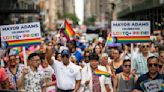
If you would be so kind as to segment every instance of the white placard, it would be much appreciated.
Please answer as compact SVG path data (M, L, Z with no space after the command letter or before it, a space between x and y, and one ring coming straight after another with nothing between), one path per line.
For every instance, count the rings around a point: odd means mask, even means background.
M150 36L150 21L112 21L111 29L112 31L112 37L118 37L122 36L120 37L127 36Z
M41 38L40 27L40 23L38 22L34 22L32 23L18 24L10 25L6 25L0 26L1 36L1 40L4 41L20 40L26 39Z

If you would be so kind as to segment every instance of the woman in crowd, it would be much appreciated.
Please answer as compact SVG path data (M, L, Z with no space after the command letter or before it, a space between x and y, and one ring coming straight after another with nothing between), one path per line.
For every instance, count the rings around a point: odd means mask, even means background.
M56 83L54 70L52 68L49 64L46 58L46 54L45 53L41 53L40 55L41 63L39 66L38 70L39 68L39 70L44 72L46 78L45 81L45 85L46 85L44 90L46 90L46 92L54 92L56 88L55 87Z
M93 53L92 53L89 58L90 62L90 66L83 68L81 72L82 74L81 88L79 92L109 92L111 91L109 87L109 78L104 76L104 75L99 76L95 74L95 73L98 68L99 62L98 63L99 57L97 54Z
M113 52L113 59L111 63L110 64L111 69L113 74L117 74L123 71L123 66L122 68L123 61L120 57L121 52L117 49L114 49Z

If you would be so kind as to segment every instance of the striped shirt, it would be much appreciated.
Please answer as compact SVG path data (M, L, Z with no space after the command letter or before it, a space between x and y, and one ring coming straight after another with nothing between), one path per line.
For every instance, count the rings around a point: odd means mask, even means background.
M139 76L148 72L147 61L147 60L143 55L142 53L138 53L138 55L137 53L132 63L132 69L135 69L138 76ZM148 57L152 56L151 52L150 54L149 52Z

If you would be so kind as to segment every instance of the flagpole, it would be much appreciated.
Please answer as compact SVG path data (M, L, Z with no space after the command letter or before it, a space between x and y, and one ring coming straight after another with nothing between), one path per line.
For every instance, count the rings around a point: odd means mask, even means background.
M65 20L61 25L59 29L58 34L60 34L61 30L64 26Z

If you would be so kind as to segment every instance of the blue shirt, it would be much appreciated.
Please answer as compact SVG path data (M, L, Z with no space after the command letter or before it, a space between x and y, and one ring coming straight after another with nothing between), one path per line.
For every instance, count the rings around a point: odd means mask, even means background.
M149 80L150 78L149 73L148 73L141 75L138 79L135 86L135 89L139 90L144 91L144 88L142 87L141 86L142 83ZM153 80L161 79L164 80L164 75L162 75L158 73L157 75Z

